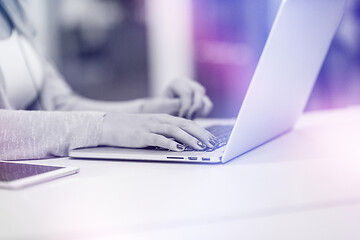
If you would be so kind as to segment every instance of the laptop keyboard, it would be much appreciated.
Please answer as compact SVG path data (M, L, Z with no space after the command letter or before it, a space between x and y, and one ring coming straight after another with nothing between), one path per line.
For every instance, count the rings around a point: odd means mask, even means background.
M198 151L203 152L201 151L211 152L226 145L227 143L233 128L233 125L214 125L207 128L206 129L216 137L218 141L218 145L213 148L207 148L203 150L198 150L191 147L192 146L185 145L185 150L183 151ZM153 150L170 151L170 150L160 147L154 147L150 146L152 147L147 147L144 149Z
M211 152L226 145L228 141L233 128L233 126L231 125L214 125L207 128L206 129L216 137L218 141L218 145L213 148L207 148L203 150L197 150L193 148L190 146L186 146L185 151L202 151Z

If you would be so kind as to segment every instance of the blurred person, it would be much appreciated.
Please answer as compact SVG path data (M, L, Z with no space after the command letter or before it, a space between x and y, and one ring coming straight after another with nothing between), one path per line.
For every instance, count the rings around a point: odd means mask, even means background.
M134 148L150 146L157 146L176 151L184 151L185 144L199 150L216 145L217 141L210 133L189 119L205 116L211 111L212 104L205 92L204 87L194 81L187 79L179 79L172 82L161 97L122 102L109 102L92 100L79 96L73 92L63 78L52 65L37 52L30 42L36 32L27 18L25 2L20 0L0 0L0 160L35 159L57 156L67 156L69 150L76 148L103 145Z

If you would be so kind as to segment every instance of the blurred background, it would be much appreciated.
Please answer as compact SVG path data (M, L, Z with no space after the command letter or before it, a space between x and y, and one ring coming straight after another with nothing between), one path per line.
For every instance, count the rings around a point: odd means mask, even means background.
M126 100L159 95L170 81L179 77L190 77L202 83L206 88L215 105L212 117L233 117L237 114L269 32L281 0L114 0L39 0L27 2L35 26L38 30L36 44L40 51L54 61L71 86L82 95L96 99L109 100ZM360 103L360 0L349 0L347 11L332 45L306 110L314 110L344 107Z

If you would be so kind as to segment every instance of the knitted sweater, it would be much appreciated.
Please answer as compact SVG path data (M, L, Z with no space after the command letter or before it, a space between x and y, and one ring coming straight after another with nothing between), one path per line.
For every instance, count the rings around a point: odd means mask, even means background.
M78 103L81 104L81 98L77 97L71 90L61 77L50 65L47 65L39 97L40 101L33 105L33 109L43 108L41 111L37 110L13 110L11 103L8 98L6 91L5 81L0 68L0 160L36 159L41 158L47 158L55 156L67 156L70 149L81 147L97 146L100 140L102 124L104 116L104 112L66 111Z
M12 37L9 41L0 41L0 44L11 41L13 48L6 52L6 57L4 52L0 52L2 59L0 66L0 160L36 159L41 158L46 158L54 156L66 156L71 148L97 146L99 142L104 113L100 112L60 112L60 110L70 110L76 105L82 103L81 98L77 97L53 67L39 55L34 52L33 57L37 59L40 66L37 70L41 73L39 79L31 79L37 82L31 83L29 78L34 78L34 76L22 77L23 76L30 75L26 68L21 68L19 64L23 59L19 58L20 42L16 42L18 33L29 36L33 32L21 8L20 2L11 0L1 0L0 5L10 18L14 26ZM22 101L24 108L33 110L24 111L14 104L14 98L9 97L19 96ZM23 91L16 91L16 95L10 85L15 82ZM24 88L29 88L30 84L39 85L36 93ZM23 92L34 94L23 98L22 97ZM16 71L24 71L22 75L17 74ZM4 45L5 49L9 45ZM22 41L26 41L25 37ZM27 44L30 49L30 44Z
M7 83L14 83L10 81L20 81L20 90L25 90L21 86L29 86L29 79L18 78L14 79L0 69L0 160L36 159L57 156L67 156L69 151L74 148L98 146L100 140L105 112L114 111L132 113L140 113L144 99L124 102L115 102L111 103L92 100L80 97L74 93L55 68L35 51L36 58L38 58L41 72L39 79L28 71L32 78L33 91L35 87L37 92L31 99L27 99L21 106L14 104L14 92L7 88ZM26 40L34 33L20 1L14 0L0 0L0 6L4 9L14 25L14 30ZM14 71L22 71L16 65ZM15 56L8 55L8 59Z

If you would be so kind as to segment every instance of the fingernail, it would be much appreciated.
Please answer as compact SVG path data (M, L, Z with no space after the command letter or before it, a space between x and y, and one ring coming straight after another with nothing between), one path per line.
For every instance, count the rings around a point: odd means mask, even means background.
M186 150L185 149L185 146L181 144L177 144L177 148L182 151Z
M198 140L197 145L203 149L206 148L206 145L203 143L199 141Z
M214 138L216 137L212 137L211 139L210 137L209 143L213 145L214 146L218 145L219 142L217 142L219 141Z

